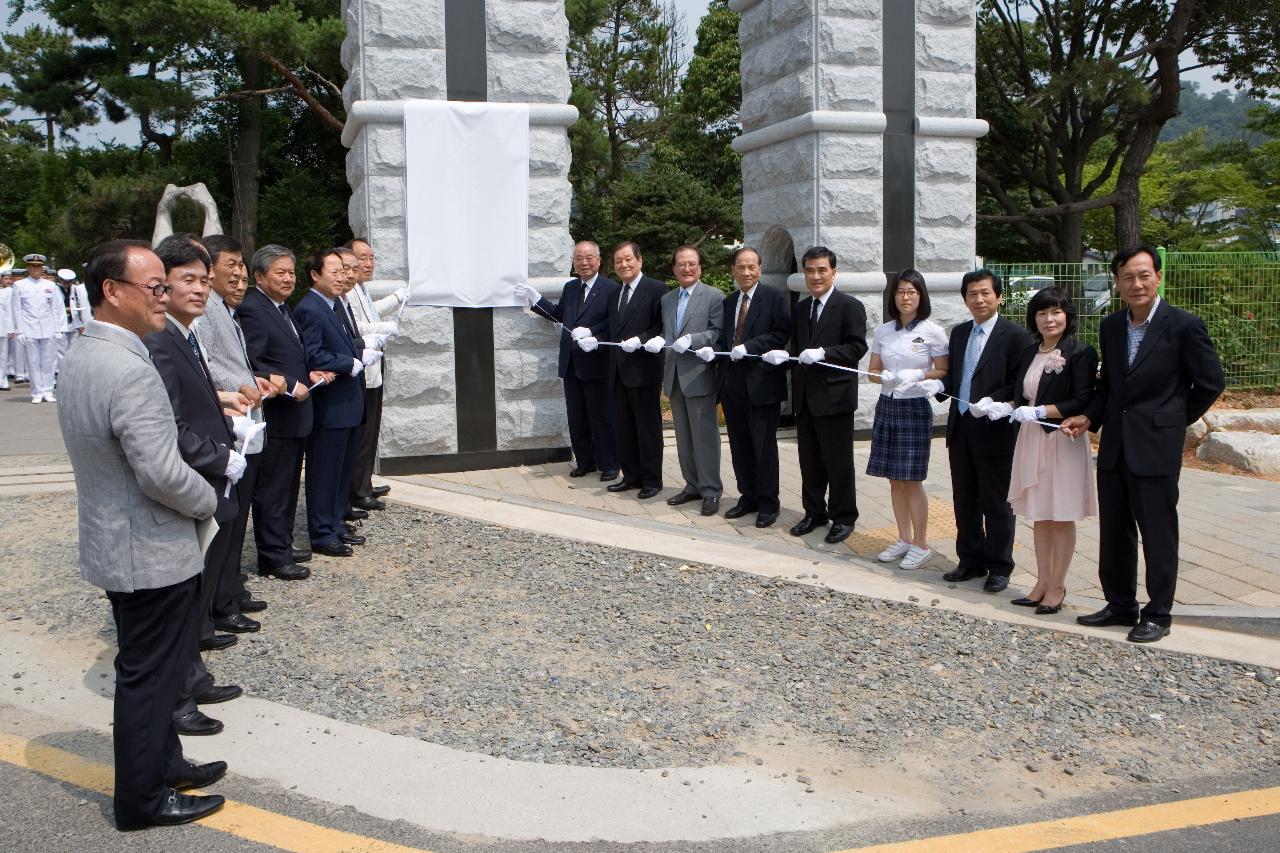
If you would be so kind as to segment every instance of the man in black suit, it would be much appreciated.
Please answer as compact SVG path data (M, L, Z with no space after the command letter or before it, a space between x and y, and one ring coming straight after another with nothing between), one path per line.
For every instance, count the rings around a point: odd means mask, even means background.
M561 332L558 372L563 381L569 432L576 464L569 476L576 478L599 470L602 483L617 479L618 468L608 376L610 357L608 351L585 351L579 340L604 337L609 330L609 311L620 290L618 283L599 275L601 257L598 245L590 241L581 241L574 246L573 265L577 276L564 285L559 303L553 303L540 296L536 290L524 283L516 284L515 295L526 300L534 312L564 325Z
M310 576L310 570L297 564L311 555L293 549L293 536L305 441L312 431L313 417L309 387L330 375L307 367L306 353L286 301L295 289L295 255L285 247L270 243L256 251L249 266L256 286L248 289L235 317L240 322L251 361L258 370L284 376L285 393L264 402L267 431L253 493L253 525L258 556L258 574L288 580L300 580Z
M203 475L218 493L218 505L213 517L220 526L205 554L194 617L202 627L210 619L213 594L223 581L222 574L229 566L228 551L239 506L234 485L245 472L246 458L236 451L231 419L224 414L223 403L215 387L191 326L203 314L209 290L209 262L204 248L175 235L160 242L154 250L165 268L167 284L171 286L165 329L145 335L144 342L167 393L175 417L179 450L184 462ZM222 723L203 714L196 705L227 701L241 695L241 688L233 685L217 686L201 659L200 648L226 647L235 641L234 635L213 635L211 622L207 636L200 638L201 629L195 630L184 685L172 718L178 734L207 735L222 731ZM209 644L218 637L228 638L220 644Z
M986 269L965 273L960 291L973 318L952 328L949 341L950 362L947 376L943 380L945 393L953 396L948 414L947 439L957 531L958 568L943 575L951 583L985 576L984 591L995 593L1005 589L1012 571L1015 519L1008 497L1014 450L1019 424L1006 419L986 419L984 406L972 407L970 403L1006 402L1013 399L1021 353L1033 343L1026 328L999 316L1003 285L998 276Z
M859 300L834 288L837 264L836 254L822 245L807 250L801 258L809 297L799 302L792 317L792 353L799 356L792 373L792 401L797 424L797 442L802 481L803 518L788 531L795 536L803 536L832 522L824 541L831 544L842 542L851 534L858 517L853 464L853 418L857 407L858 375L818 365L818 361L855 368L867 351L865 309ZM788 353L776 350L769 353L768 363L776 363Z
M785 347L790 332L791 318L787 296L783 291L758 284L761 270L759 253L752 246L736 249L731 259L731 270L738 291L725 297L723 309L724 322L719 350L730 352L728 363L721 362L720 400L724 412L734 472L740 496L736 504L724 514L731 520L756 512L755 527L766 528L776 522L780 507L777 433L781 404L787 397L787 369L770 365L755 357Z
M669 290L664 283L642 273L643 261L638 244L628 241L618 245L613 254L614 271L621 283L617 297L610 301L608 340L620 343L621 347L610 347L609 381L614 407L614 420L617 454L622 474L622 480L607 487L609 492L622 492L639 488L637 498L646 499L657 495L662 486L662 431L659 399L664 367L664 352L641 350L643 344L662 334L661 297Z
M306 479L307 517L312 550L329 556L346 557L353 555L352 546L365 544L365 537L347 531L342 523L349 509L350 481L358 450L364 414L364 391L363 368L381 357L380 351L365 348L363 340L355 335L341 298L345 281L342 255L335 249L324 249L310 256L305 267L312 289L300 299L294 313L310 367L328 372L333 378L317 389L313 397L314 424L306 446Z
M1111 263L1117 289L1127 307L1107 316L1100 326L1101 370L1097 392L1084 414L1066 419L1062 427L1072 435L1102 429L1097 465L1100 519L1099 575L1107 605L1100 611L1076 619L1086 626L1131 625L1130 642L1154 642L1168 635L1178 571L1178 485L1186 427L1200 418L1224 390L1225 382L1218 355L1201 319L1160 300L1161 262L1155 248L1141 246L1118 253ZM1140 530L1145 558L1148 603L1139 611L1136 595L1138 534Z

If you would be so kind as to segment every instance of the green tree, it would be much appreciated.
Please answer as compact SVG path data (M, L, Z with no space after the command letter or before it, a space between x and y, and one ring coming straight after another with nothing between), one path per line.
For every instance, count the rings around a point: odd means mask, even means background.
M1275 66L1256 65L1274 57L1280 33L1276 4L1263 0L981 0L978 18L978 60L979 114L991 123L991 134L979 144L979 190L1001 211L982 214L984 221L1012 226L1034 253L1048 260L1078 261L1083 249L1084 213L1109 206L1115 210L1115 243L1129 245L1142 238L1141 178L1166 123L1179 114L1181 58L1191 52L1201 63L1224 62L1231 79L1253 86L1271 79ZM1100 163L1092 160L1097 145L1106 153Z
M45 124L45 144L48 151L54 151L56 136L65 136L77 127L96 122L100 113L95 101L101 86L89 78L90 55L74 46L70 36L39 26L31 26L21 34L5 34L0 52L0 72L9 75L9 83L0 88L0 98L36 113Z

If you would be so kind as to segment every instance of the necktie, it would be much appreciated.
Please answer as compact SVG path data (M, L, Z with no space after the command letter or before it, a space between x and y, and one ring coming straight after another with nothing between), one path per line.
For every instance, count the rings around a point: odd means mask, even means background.
M297 331L291 319L291 316L286 304L281 303L278 307L281 314L285 319L287 324L296 336L294 337L298 337Z
M224 306L233 320L232 324L237 338L246 367L252 372L252 366L247 351L247 346L241 329L238 322L235 322L235 311L223 301Z
M193 331L188 331L187 340L197 361L208 379L208 370L203 358L199 345Z
M333 303L333 310L338 316L343 326L354 339L355 334L348 320L346 312L342 305L341 300L335 299Z
M353 338L357 336L356 332L357 324L349 301L344 304L345 311L347 316L350 321L350 328Z
M972 380L981 351L981 344L985 333L982 327L976 324L966 346L965 355L962 371L962 379L959 391L958 408L961 414L966 413L969 407L969 401Z
M811 297L811 307L810 324L811 330L816 324L820 315L820 301L815 297Z
M585 282L581 282L581 287L579 292L578 309L580 314L583 306L584 306L587 293L587 286Z
M682 289L679 297L677 311L675 327L674 331L678 335L683 327L683 322L689 294L689 288Z
M745 322L749 306L750 296L744 292L740 297L735 329L734 342L735 346L740 345L743 341Z
M625 310L628 304L632 285L628 284L623 287L619 305L619 315L626 311Z

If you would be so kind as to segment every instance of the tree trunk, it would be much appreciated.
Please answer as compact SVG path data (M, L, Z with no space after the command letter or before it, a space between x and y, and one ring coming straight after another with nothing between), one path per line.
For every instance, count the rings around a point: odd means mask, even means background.
M1058 219L1057 234L1057 247L1055 262L1070 263L1079 263L1083 257L1083 235L1084 213L1069 213L1062 216Z
M232 182L234 199L231 223L231 235L241 242L246 262L255 251L258 214L262 120L262 106L260 97L250 97L241 102L237 111L237 129L235 145L232 154ZM258 58L245 51L237 59L243 81L243 89L250 90L261 88L261 71Z

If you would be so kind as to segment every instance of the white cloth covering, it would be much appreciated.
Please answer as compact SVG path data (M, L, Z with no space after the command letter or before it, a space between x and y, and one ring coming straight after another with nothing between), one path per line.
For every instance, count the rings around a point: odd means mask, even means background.
M527 104L409 101L405 108L407 254L411 305L482 307L523 305L514 295L514 285L528 280L529 110Z

